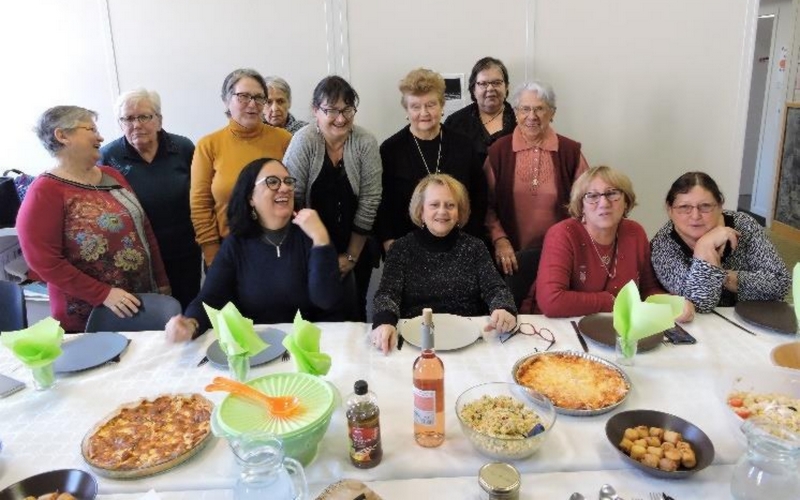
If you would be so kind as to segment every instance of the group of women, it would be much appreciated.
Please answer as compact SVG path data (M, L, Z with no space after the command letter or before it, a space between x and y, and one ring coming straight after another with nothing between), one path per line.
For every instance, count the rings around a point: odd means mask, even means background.
M373 268L385 259L384 273L374 298L371 343L388 354L395 342L397 320L420 314L423 307L454 314L490 316L489 330L512 331L518 312L572 317L611 309L618 290L634 279L643 297L666 291L687 298L681 321L736 300L781 300L789 288L789 272L760 227L747 215L722 210L724 200L712 178L701 172L690 172L676 180L665 199L669 221L650 243L642 227L627 217L637 201L629 178L608 166L590 168L578 142L556 133L551 123L557 111L554 89L542 82L526 82L510 94L508 72L501 61L488 57L477 61L468 80L473 103L442 122L445 84L440 74L422 68L411 71L398 85L408 124L379 146L374 136L354 123L360 97L344 78L329 75L318 83L311 98L312 123L305 125L290 114L291 90L285 80L248 69L234 70L223 82L221 96L228 125L193 143L162 128L161 103L157 93L143 90L121 94L115 109L124 135L102 149L94 112L73 106L52 107L41 116L36 133L57 162L33 183L20 211L17 226L23 252L33 272L48 283L52 313L68 331L82 331L91 308L105 305L121 316L134 315L140 305L136 292L174 293L186 310L165 326L170 340L194 339L210 326L202 304L218 308L232 300L244 315L259 323L290 322L298 308L310 321L365 320L366 293ZM542 257L526 299L517 305L503 278L517 272L528 249ZM207 278L200 288L201 258Z

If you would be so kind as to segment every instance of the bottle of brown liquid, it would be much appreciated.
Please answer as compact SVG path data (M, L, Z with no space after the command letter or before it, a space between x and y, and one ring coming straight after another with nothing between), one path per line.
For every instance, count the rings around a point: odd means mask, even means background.
M379 464L382 458L382 449L379 419L379 409L375 394L368 390L368 383L363 380L357 380L354 385L354 393L349 396L346 403L346 412L350 442L349 452L351 461L354 466L364 469L371 468Z
M427 308L423 310L422 331L422 352L413 364L414 404L414 436L417 443L425 447L435 447L443 444L445 427L444 420L444 370L443 363L434 350L434 328L431 308Z

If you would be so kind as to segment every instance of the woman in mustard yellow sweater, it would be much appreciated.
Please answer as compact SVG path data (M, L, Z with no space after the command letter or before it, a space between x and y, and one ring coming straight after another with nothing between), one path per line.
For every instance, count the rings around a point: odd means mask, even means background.
M237 69L230 73L223 82L221 97L226 109L225 113L229 118L228 125L200 139L196 147L191 168L190 205L196 240L201 247L206 265L210 266L221 245L221 240L229 234L226 215L227 205L235 183L244 166L255 159L265 157L282 158L291 139L291 134L285 130L264 124L261 118L267 94L267 87L263 77L253 69Z

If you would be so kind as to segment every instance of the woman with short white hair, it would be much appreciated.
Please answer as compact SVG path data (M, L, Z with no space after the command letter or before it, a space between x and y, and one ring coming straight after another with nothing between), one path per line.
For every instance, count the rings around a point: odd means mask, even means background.
M201 252L195 241L189 205L190 170L195 145L186 137L166 132L162 127L161 99L157 92L141 88L122 93L115 103L115 114L124 135L101 148L99 164L111 166L120 172L130 184L141 203L149 219L158 242L173 294L185 308L199 292L201 273Z
M267 100L263 110L264 122L275 127L282 128L293 134L309 123L308 122L296 119L289 111L292 101L292 96L291 89L287 81L282 78L275 76L268 76L264 79L267 85Z

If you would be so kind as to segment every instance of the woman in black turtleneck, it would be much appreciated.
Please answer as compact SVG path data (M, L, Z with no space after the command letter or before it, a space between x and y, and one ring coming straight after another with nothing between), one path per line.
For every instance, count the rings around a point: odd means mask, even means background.
M469 198L463 185L447 174L434 174L423 178L414 191L409 208L410 217L418 229L396 240L388 253L380 285L373 302L373 328L371 339L374 346L388 354L395 342L397 320L420 315L424 307L431 307L435 312L469 316L490 315L490 327L502 333L512 330L516 323L516 309L512 295L497 271L485 246L480 240L461 231L460 227L469 219Z

